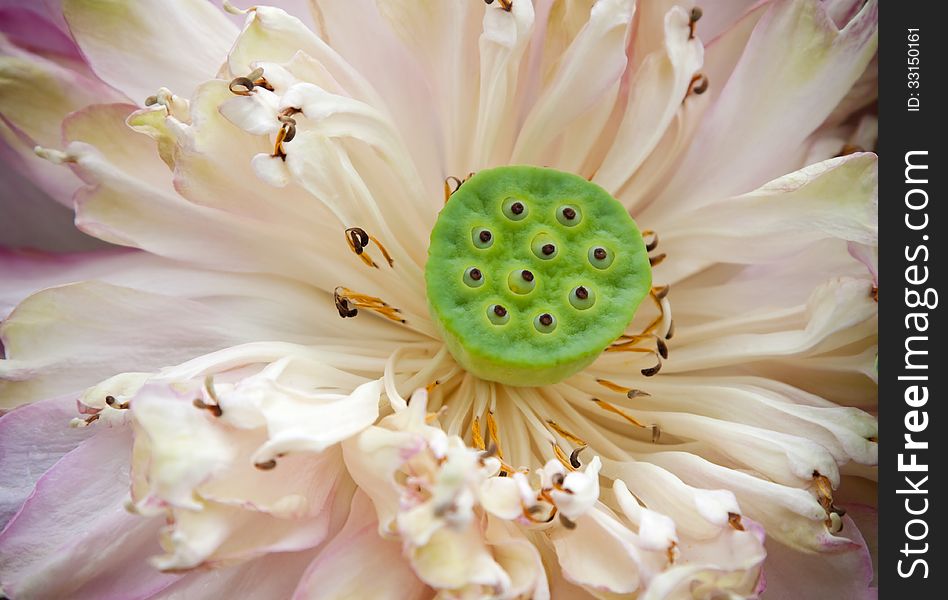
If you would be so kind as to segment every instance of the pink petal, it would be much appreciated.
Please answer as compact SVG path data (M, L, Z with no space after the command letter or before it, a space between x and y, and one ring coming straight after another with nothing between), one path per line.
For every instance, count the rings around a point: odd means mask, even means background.
M214 78L226 59L227 51L237 34L237 29L217 7L205 0L184 0L176 2L173 11L160 3L119 0L105 3L88 0L63 0L63 12L75 39L97 74L105 81L138 103L165 86L182 97L189 97L200 82Z
M70 394L21 407L0 417L0 479L5 483L0 489L0 529L10 520L31 493L38 479L51 467L90 436L91 430L67 427L69 422L76 414L76 395Z
M872 560L863 537L853 521L848 516L843 518L844 526L842 534L852 539L856 547L848 550L808 554L791 549L770 538L766 543L768 555L764 568L764 576L766 580L766 590L761 596L762 600L798 600L802 598L831 598L835 600L869 600L875 598L876 590L868 588L873 578Z
M375 600L409 600L431 597L431 592L413 573L407 561L402 555L399 544L379 537L375 513L370 501L362 492L358 492L353 500L350 516L344 528L320 553L306 571L293 596L294 600L330 598L371 598Z
M102 428L58 462L39 479L34 492L0 535L0 569L5 593L14 597L94 599L109 598L128 600L147 597L175 580L177 576L158 573L147 562L148 557L158 552L157 536L161 522L130 515L123 506L128 497L131 430Z

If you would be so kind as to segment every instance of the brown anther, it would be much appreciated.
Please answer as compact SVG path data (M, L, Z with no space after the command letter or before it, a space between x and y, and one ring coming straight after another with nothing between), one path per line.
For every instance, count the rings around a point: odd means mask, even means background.
M556 250L554 245L552 244L546 244L542 246L541 251L544 255L548 256L553 254Z
M667 345L664 340L660 338L656 338L656 345L660 356L664 359L668 359L668 350Z
M656 299L661 300L665 298L668 294L670 290L670 285L665 285L663 286L657 286L652 288L651 292L655 297Z
M736 530L741 531L745 530L741 519L741 515L734 513L728 513L728 522L731 527Z
M870 291L870 297L874 302L878 303L879 299L879 287L876 285L872 285Z
M575 291L576 298L583 300L588 299L589 295L588 289L582 286L578 286Z
M528 270L522 270L521 275L524 281L531 282L534 280L534 276L532 272Z
M586 446L581 446L576 448L571 452L569 457L570 463L574 468L579 469L582 465L579 459L579 455L582 451L586 449Z
M334 291L334 301L341 318L353 317L358 314L358 308L371 310L395 322L405 323L400 310L375 297L358 293L339 285Z
M350 243L350 247L357 255L361 255L369 242L369 236L362 228L353 227L345 230L348 239Z
M555 488L561 488L565 480L565 474L557 472L552 476L552 482Z
M603 247L598 247L593 250L594 257L598 260L605 260L607 256L607 252Z
M647 230L642 233L643 239L648 238L652 238L648 241L646 241L646 248L647 252L651 252L656 249L659 243L659 239L658 234L651 230Z
M572 207L567 207L563 209L562 213L565 219L572 220L576 218L576 212Z
M153 95L148 97L147 97L144 102L145 107L149 107L158 104L158 100L157 96Z
M652 424L652 432L651 443L658 443L660 439L662 430L659 424Z
M513 214L518 215L522 214L525 208L521 202L516 202L511 205L510 209Z
M482 278L482 273L479 269L475 268L473 268L469 271L469 275L472 280L476 281L480 281Z
M129 408L129 402L118 403L117 399L111 395L107 395L105 399L105 403L110 407L115 409L124 410Z
M691 11L689 17L689 40L694 38L696 25L702 16L703 12L701 8L696 6Z
M567 529L572 530L576 528L577 524L566 517L561 513L559 513L559 518L563 526Z
M655 366L648 368L642 369L641 372L645 377L651 377L655 375L660 372L662 365L661 359Z
M709 80L704 74L698 73L693 76L690 82L688 90L688 94L700 95L706 92L709 85Z
M245 96L249 96L255 86L253 81L247 77L236 77L229 84L229 89L233 94Z
M673 564L675 562L677 553L677 542L672 541L668 548L666 552L666 557L669 564Z
M202 399L198 398L191 403L197 408L203 410L207 410L214 416L219 418L222 414L222 409L219 405L215 404L209 404L205 403Z
M545 313L540 315L539 320L540 323L545 326L550 326L553 322L553 318L549 313Z
M506 308L500 305L494 305L493 310L494 314L499 317L503 317L507 315L507 311Z
M650 266L655 267L662 263L667 256L664 252L653 257L649 257Z
M513 0L498 0L499 8L507 12L511 12L513 4ZM485 0L485 4L489 5L493 4L494 0Z
M274 469L277 465L276 459L271 459L261 463L255 463L254 465L257 469L264 470L270 470Z

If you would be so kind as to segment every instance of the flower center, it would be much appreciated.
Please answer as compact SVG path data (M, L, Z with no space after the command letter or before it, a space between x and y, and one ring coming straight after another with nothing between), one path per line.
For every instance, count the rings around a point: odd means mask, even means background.
M480 171L460 186L443 209L432 232L425 274L429 309L451 353L462 367L482 378L511 385L531 386L555 383L583 369L625 331L651 284L651 267L642 234L621 204L598 186L572 174L537 167L513 166Z

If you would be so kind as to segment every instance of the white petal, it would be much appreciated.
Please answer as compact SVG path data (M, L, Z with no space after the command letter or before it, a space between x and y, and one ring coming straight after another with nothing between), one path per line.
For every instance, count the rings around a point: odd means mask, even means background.
M170 9L165 5L125 0L94 1L90 0L66 0L62 9L74 37L96 72L101 78L137 102L141 102L164 85L182 97L189 97L200 82L214 78L226 58L227 51L237 34L237 29L218 8L202 0L183 0Z

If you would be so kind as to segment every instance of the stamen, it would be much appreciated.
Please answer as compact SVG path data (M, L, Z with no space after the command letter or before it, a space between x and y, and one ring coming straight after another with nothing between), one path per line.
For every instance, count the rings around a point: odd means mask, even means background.
M572 464L568 455L555 443L552 446L554 455L564 467L570 471L575 471L576 469ZM558 488L562 483L562 474L557 474L558 477L554 476L554 483Z
M546 423L557 433L562 437L574 445L584 447L588 446L588 443L583 439L563 428L553 420L547 420Z
M341 318L348 318L355 317L358 313L358 309L361 308L373 311L393 321L400 323L406 323L399 309L393 307L376 297L360 294L342 286L338 286L334 291L334 301Z
M700 95L706 92L709 85L709 81L706 75L699 73L693 76L690 82L686 97L691 94Z
M151 96L147 97L144 102L145 107L149 107L158 104L158 98L155 94Z
M664 252L655 256L650 256L649 258L650 266L655 267L662 263L667 256Z
M229 84L229 90L236 95L247 96L251 95L254 85L253 81L247 77L235 77Z
M500 8L507 12L511 12L513 4L513 0L498 0L499 8ZM489 5L493 4L494 0L485 0L485 4Z
M643 353L651 354L655 356L657 362L654 366L642 369L641 372L644 376L649 377L656 375L662 369L662 363L661 348L654 350L647 348L642 348L634 346L630 341L625 343L613 344L605 349L605 352L620 352ZM667 356L667 347L664 352Z
M394 268L394 261L384 245L376 238L366 233L364 229L356 227L352 227L345 230L347 244L352 251L369 267L380 268L364 251L371 240L378 247L390 268Z
M596 403L599 407L609 412L616 414L634 426L644 429L648 429L649 427L623 411L619 408L598 398L593 397L592 401Z
M877 285L873 284L871 287L870 292L870 296L874 302L878 303L879 299L879 288Z
M561 522L566 529L572 530L576 528L577 524L566 517L561 513L559 513L559 518Z
M465 178L461 179L455 176L448 176L444 181L444 200L446 204L452 195L469 179L474 176L475 172L470 172Z
M695 35L695 31L697 22L699 21L703 14L702 8L695 6L691 11L689 18L689 40L694 39Z
M277 466L277 463L275 459L271 459L261 463L255 463L254 465L257 469L264 470L271 470Z
M643 240L645 240L647 252L651 252L657 248L659 241L658 235L655 231L651 230L643 230L642 233ZM647 238L651 238L650 242Z
M829 479L818 472L814 470L813 478L819 503L827 514L827 518L824 522L825 526L833 533L837 533L841 531L843 527L841 517L845 514L845 510L835 506L833 499L832 485Z
M624 335L619 338L627 341L613 343L610 348L619 349L628 346L633 346L643 341L654 340L656 344L656 348L661 358L668 359L668 350L667 345L663 339L654 334L640 334L638 335Z
M214 416L219 418L222 414L222 410L220 406L215 404L206 404L202 399L198 398L193 401L193 405L197 408L203 410L208 410Z
M578 469L583 465L579 460L579 454L588 446L582 446L574 449L571 453L569 458L571 464L574 468Z
M741 519L741 515L734 513L728 513L728 522L731 527L736 530L741 531L745 530Z
M125 410L129 408L130 402L127 401L119 404L114 396L108 395L105 399L106 404L110 407L119 410Z
M642 396L650 396L650 394L644 391L623 386L605 379L598 379L597 377L596 382L601 385L612 391L626 395L630 399Z
M497 424L493 416L493 412L488 410L487 417L487 423L489 438L491 442L496 448L498 458L503 459L503 454L500 442Z

